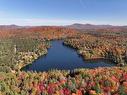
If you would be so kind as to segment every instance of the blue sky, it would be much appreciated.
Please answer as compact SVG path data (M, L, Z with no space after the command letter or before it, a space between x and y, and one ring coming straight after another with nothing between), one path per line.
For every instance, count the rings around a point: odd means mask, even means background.
M99 24L103 24L122 25L127 25L127 0L0 0L0 24L8 24L27 25L66 25L76 23L84 23Z

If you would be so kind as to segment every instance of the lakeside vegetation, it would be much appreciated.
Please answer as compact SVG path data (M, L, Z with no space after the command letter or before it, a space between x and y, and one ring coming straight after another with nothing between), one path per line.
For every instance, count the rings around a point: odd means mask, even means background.
M30 28L23 28L4 30L0 31L0 87L0 95L127 95L127 72L126 68L127 58L127 38L123 36L119 37L113 33L109 36L105 34L97 36L92 34L85 33L81 33L73 29L64 28L58 27L34 27ZM47 49L51 46L49 41L53 39L65 39L65 44L77 49L78 53L82 55L84 59L106 58L114 62L119 65L124 67L101 68L91 69L82 69L74 70L74 72L66 71L55 70L46 72L25 72L20 70L24 65L30 64L36 59L41 56L47 53Z
M9 72L13 71L17 71L21 69L21 67L25 66L26 65L31 63L40 56L41 56L47 53L47 48L51 47L50 46L49 42L44 42L37 40L29 38L12 38L8 39L2 39L0 43L1 44L0 47L0 71Z
M127 38L122 36L121 37L117 37L117 35L113 36L115 35L106 36L108 35L103 36L99 35L101 36L92 35L84 33L80 33L79 32L78 37L66 39L64 42L64 44L72 47L76 49L79 54L83 56L84 60L91 59L98 59L100 58L107 59L115 63L119 66L123 66L127 64Z
M55 39L59 39L67 37L71 37L76 34L75 30L71 29L62 28L58 27L33 27L31 28L27 28L9 29L4 29L0 31L0 66L0 71L9 72L13 71L14 72L19 70L26 65L30 64L39 57L44 55L47 54L47 50L50 46L50 42L48 41Z

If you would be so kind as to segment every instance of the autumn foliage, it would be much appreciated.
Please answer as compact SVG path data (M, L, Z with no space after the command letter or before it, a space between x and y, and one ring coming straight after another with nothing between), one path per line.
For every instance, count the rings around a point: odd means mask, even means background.
M121 29L103 29L95 30L84 32L77 30L64 27L48 26L39 26L35 27L27 27L5 28L0 28L0 95L127 95L127 73L126 69L127 57L127 42L126 33L125 29L122 33ZM21 68L26 65L30 64L40 56L44 55L44 54L48 53L47 49L51 47L50 41L56 39L64 39L64 44L69 46L75 48L80 55L85 59L83 60L92 59L96 59L101 58L106 59L111 61L119 66L124 66L122 67L101 68L91 69L80 69L72 71L65 71L55 70L44 72L29 72L21 71Z

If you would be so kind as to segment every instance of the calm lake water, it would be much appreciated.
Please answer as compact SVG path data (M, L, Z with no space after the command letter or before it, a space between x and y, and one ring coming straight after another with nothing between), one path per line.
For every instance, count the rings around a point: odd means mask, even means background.
M23 68L23 70L28 71L45 71L53 69L66 70L71 70L79 68L89 68L104 67L110 67L115 65L110 62L105 60L84 61L81 56L78 55L76 51L76 50L73 49L69 47L63 45L63 41L59 40L55 41L50 42L52 43L52 47L48 50L48 54L39 58L40 59L35 60L32 64L28 65L27 66Z

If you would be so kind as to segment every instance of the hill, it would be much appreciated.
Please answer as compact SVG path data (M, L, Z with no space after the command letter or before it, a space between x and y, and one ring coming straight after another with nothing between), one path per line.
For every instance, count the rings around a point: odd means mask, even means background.
M82 24L76 23L71 25L65 26L67 27L76 29L85 30L99 29L108 29L106 28L111 29L115 29L113 28L117 29L120 28L124 29L122 28L127 29L127 26L120 26L106 25L100 25L86 24Z

